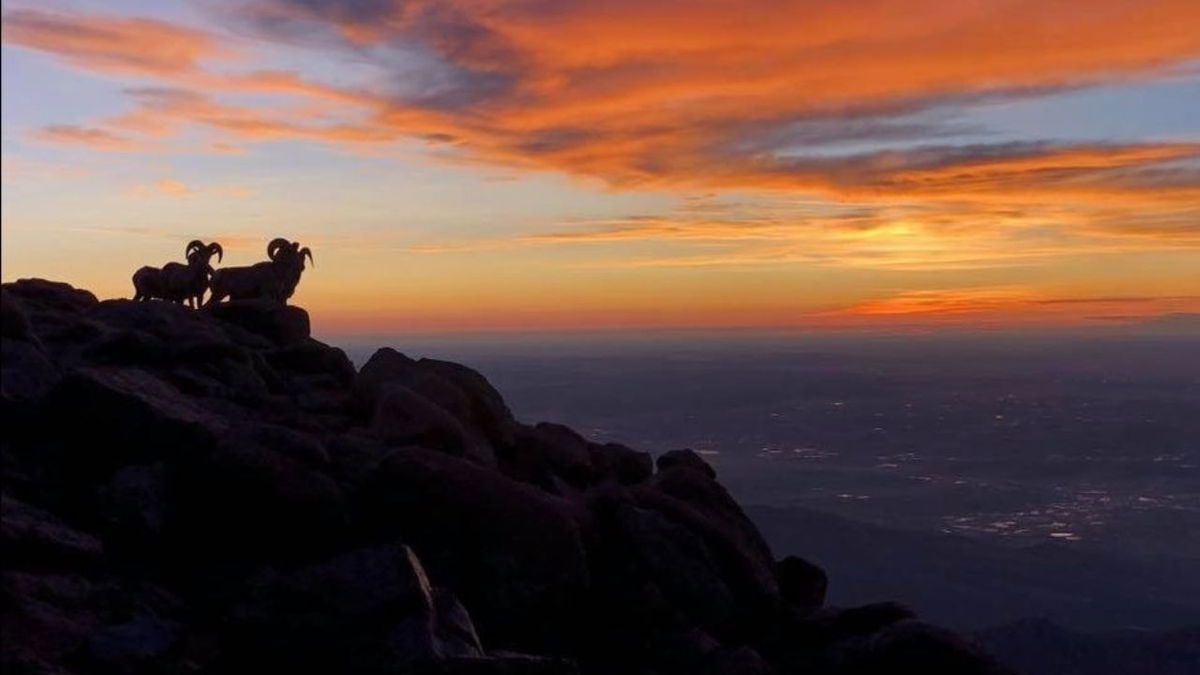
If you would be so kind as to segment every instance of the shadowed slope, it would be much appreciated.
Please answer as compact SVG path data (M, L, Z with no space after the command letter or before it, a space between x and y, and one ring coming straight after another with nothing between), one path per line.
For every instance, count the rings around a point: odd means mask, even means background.
M464 366L382 350L357 373L343 352L312 339L304 310L268 302L236 301L197 313L169 303L102 302L64 284L25 280L3 286L3 440L5 570L4 665L16 672L219 672L316 671L363 673L748 673L1003 672L988 657L959 637L916 621L905 608L888 604L845 610L821 608L825 574L797 560L778 567L761 536L700 457L689 451L668 452L653 469L649 456L619 445L591 443L559 424L520 424L484 377Z

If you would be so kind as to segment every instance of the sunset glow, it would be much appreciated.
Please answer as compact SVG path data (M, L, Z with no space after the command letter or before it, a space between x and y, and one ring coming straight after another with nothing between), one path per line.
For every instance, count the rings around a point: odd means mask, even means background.
M41 276L69 281L110 298L131 296L130 274L140 265L178 259L191 238L221 241L229 265L261 260L267 239L285 235L312 248L316 259L295 296L324 334L425 331L715 327L846 328L924 325L1104 325L1200 310L1200 7L1196 0L987 0L824 2L449 0L216 0L187 3L121 2L6 2L3 29L3 278Z

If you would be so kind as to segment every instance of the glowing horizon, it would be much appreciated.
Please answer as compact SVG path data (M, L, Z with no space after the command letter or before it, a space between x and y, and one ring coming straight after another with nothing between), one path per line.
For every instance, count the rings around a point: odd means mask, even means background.
M784 328L1101 325L1200 310L1200 31L1200 5L1191 0L948 1L912 5L898 0L818 2L454 0L369 1L225 0L176 4L123 1L6 4L3 40L3 278L40 276L72 282L106 297L128 297L133 269L178 258L193 237L222 242L228 265L257 261L269 239L284 235L312 248L316 259L295 296L325 333L741 327Z

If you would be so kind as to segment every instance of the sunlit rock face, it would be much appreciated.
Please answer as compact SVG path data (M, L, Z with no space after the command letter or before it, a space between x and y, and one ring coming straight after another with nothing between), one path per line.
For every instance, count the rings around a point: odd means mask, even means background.
M993 661L964 639L916 621L905 607L888 604L848 609L822 607L827 574L799 558L777 564L764 540L703 459L690 451L667 452L654 467L649 455L620 445L593 443L560 424L521 424L482 375L464 366L381 350L358 372L341 351L312 339L304 310L267 302L239 302L198 311L158 302L103 301L64 284L27 279L3 286L3 414L4 665L6 672L274 672L563 674L572 673L1003 673Z

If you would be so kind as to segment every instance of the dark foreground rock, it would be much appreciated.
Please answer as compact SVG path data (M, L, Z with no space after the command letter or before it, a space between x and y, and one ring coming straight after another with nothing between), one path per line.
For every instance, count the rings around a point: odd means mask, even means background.
M238 302L196 312L161 302L103 301L64 284L24 279L2 287L3 385L0 389L0 465L3 469L3 669L12 673L231 673L302 672L461 675L876 673L1000 673L992 660L963 638L916 621L906 608L889 604L847 609L823 608L826 572L797 557L777 563L759 533L698 454L683 449L652 458L622 445L593 443L560 424L520 424L481 374L461 365L381 350L357 373L343 352L312 339L303 309L262 302Z

